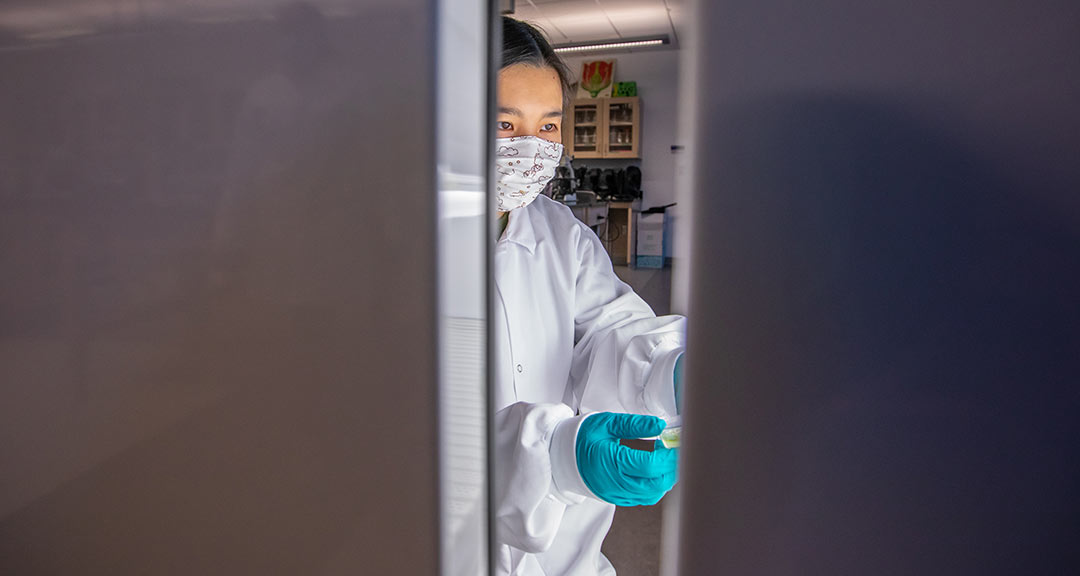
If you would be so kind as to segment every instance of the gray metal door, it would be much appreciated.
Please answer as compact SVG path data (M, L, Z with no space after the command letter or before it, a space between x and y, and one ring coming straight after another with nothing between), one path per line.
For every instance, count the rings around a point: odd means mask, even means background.
M0 439L0 574L435 574L438 570L435 26L433 3L419 0L272 2L216 2L17 0L0 5Z
M1080 411L1080 194L1080 5L1073 1L755 2L696 2L698 46L692 270L681 528L681 575L865 574L1071 574L1080 571L1078 551Z

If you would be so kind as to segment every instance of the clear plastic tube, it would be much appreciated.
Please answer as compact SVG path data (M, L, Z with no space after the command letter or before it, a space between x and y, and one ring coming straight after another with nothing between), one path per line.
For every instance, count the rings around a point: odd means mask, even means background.
M657 437L666 449L678 448L680 444L682 421L681 416L675 416L668 418L665 422L666 426L662 433Z
M681 426L675 426L673 427L668 427L660 434L659 439L662 443L664 447L668 449L677 448L680 446L681 432Z

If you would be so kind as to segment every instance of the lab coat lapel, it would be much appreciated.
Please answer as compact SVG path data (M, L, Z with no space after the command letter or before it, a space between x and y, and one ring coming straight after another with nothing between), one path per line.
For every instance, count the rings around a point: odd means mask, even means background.
M530 365L527 358L530 346L528 328L531 323L524 312L530 304L527 300L532 271L529 261L534 256L536 244L535 231L529 213L529 207L511 211L505 235L495 248L495 277L497 296L501 301L504 317L495 319L506 329L496 331L497 338L501 336L499 332L505 334L502 346L496 346L496 350L504 356L497 363L497 378L506 378L513 382L514 398L496 398L496 404L501 407L529 397L521 385L528 380L528 375L523 374L524 366ZM509 390L508 386L497 386L497 390Z
M530 207L526 207L509 212L509 223L507 227L505 239L509 242L517 244L525 248L531 255L535 253L536 242L535 229L531 217Z

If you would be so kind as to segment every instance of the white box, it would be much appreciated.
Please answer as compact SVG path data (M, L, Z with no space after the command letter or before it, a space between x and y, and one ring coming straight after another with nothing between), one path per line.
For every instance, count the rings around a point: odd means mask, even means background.
M646 214L642 213L638 215L637 228L636 253L635 263L637 267L648 268L662 268L664 263L663 237L664 233L664 213Z

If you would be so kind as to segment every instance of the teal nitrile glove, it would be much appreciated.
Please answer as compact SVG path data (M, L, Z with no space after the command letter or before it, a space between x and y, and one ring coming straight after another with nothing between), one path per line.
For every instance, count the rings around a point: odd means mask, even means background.
M619 506L655 505L676 483L678 449L661 449L651 452L633 449L620 444L620 439L633 439L657 436L664 430L665 422L659 417L605 412L590 415L583 420L577 432L576 457L579 473L586 486L600 499Z

